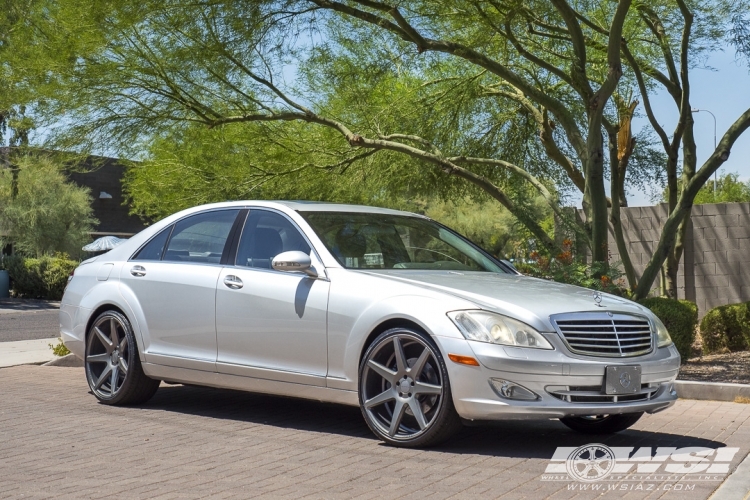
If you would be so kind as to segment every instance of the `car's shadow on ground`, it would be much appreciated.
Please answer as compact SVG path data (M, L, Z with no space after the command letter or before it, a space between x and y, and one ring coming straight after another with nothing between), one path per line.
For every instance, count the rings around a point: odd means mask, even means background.
M178 385L163 386L143 408L174 412L306 431L330 433L345 436L376 440L364 421L360 410L354 407L276 396L257 394L231 390ZM630 429L614 435L593 436L576 433L556 420L515 420L466 427L444 444L432 449L440 452L502 456L514 458L535 458L550 459L557 447L576 447L591 443L602 443L612 447L687 447L691 446L717 448L725 446L722 442L690 436Z

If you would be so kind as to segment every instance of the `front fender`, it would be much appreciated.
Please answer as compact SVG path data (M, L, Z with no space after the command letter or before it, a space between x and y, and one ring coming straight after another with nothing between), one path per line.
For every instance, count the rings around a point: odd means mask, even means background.
M444 337L464 340L461 334L445 313L467 305L462 300L460 305L453 301L435 297L416 295L396 295L372 302L356 317L344 318L329 314L329 360L328 387L357 391L358 372L361 355L366 348L365 344L371 332L384 322L396 319L409 321L418 325L433 337ZM352 325L348 328L345 319L350 319ZM436 343L442 351L440 341ZM448 353L442 352L444 358Z

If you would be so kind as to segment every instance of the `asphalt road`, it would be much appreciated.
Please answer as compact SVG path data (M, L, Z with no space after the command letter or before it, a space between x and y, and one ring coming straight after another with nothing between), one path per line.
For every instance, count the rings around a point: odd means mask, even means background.
M0 314L0 342L40 339L55 337L59 337L59 328L58 311L54 309L52 310L26 311L22 312L14 311L6 311Z
M99 404L89 391L82 369L35 366L0 368L0 498L215 498L318 498L322 499L387 498L506 498L511 499L630 498L707 499L721 481L683 476L666 480L661 476L636 482L610 480L596 483L544 480L545 472L557 447L578 447L597 442L612 447L661 449L664 461L651 464L658 468L691 466L670 455L676 448L697 447L683 452L739 447L725 467L733 471L750 449L750 404L679 400L674 407L654 415L646 415L629 430L613 436L586 436L570 431L557 421L502 422L489 427L468 427L439 448L424 450L395 449L374 439L357 408L234 391L164 384L150 402L137 407L115 407Z

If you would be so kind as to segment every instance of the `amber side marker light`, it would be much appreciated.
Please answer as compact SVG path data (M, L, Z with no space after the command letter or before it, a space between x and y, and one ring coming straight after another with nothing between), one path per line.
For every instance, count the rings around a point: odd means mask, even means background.
M478 361L472 357L453 354L449 354L448 356L450 360L456 363L461 364L472 366L480 366Z

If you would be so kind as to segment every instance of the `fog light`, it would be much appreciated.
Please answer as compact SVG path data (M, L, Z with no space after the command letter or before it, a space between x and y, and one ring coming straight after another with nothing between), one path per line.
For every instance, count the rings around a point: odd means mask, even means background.
M527 400L527 401L539 399L539 396L532 391L522 386L510 381L500 379L490 378L490 384L493 389L499 396L507 399L520 400Z

